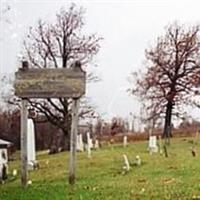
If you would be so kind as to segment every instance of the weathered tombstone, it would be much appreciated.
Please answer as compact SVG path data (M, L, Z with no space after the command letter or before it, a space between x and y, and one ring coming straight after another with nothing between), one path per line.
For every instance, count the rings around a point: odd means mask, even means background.
M158 151L157 140L156 136L150 136L149 139L149 150L150 154L155 153L159 152Z
M82 134L78 134L80 135L77 135L77 151L84 151L84 147L83 143Z
M75 183L75 179L76 153L76 143L78 128L78 118L79 100L85 92L86 82L86 74L81 68L81 63L77 60L74 65L69 68L59 68L53 69L49 68L37 69L29 69L28 62L23 60L22 67L15 74L15 82L14 86L15 90L15 95L22 99L21 114L21 158L22 162L21 171L21 176L22 186L27 186L28 178L28 172L27 149L28 151L27 142L27 120L28 114L27 109L28 103L27 99L32 98L72 98L72 122L71 129L70 142L69 181L70 185Z
M28 119L28 124L27 141L27 154L28 168L29 170L33 170L35 167L34 167L37 162L36 161L36 157L35 140L35 133L34 124L32 119Z
M126 154L123 154L124 162L124 164L123 169L128 172L130 169L130 165Z
M87 132L87 154L88 158L91 158L91 151L92 145L92 141L90 137L90 133L88 132Z
M90 138L89 143L90 149L93 149L94 147L92 138Z
M82 134L79 135L79 139L80 147L81 151L84 151L83 136Z
M162 154L163 154L162 143L162 139L160 135L159 136L159 153Z
M126 134L125 136L124 134L123 139L123 146L126 147L128 143L127 140L128 139Z
M12 174L14 177L17 176L18 171L16 170L18 169L13 169Z
M141 164L141 159L139 155L137 155L135 159L135 164L138 166L142 165Z
M94 149L99 149L99 140L97 139L95 140Z
M76 144L76 150L79 151L80 151L80 144L79 141L80 143L79 139L79 135L77 135Z

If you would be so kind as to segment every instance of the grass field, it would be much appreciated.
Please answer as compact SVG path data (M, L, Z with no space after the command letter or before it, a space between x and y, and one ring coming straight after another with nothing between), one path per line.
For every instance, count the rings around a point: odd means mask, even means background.
M29 178L33 183L23 190L20 185L20 176L14 179L10 178L6 183L0 186L0 200L138 200L136 199L145 200L161 200L168 199L173 200L196 199L200 199L200 142L195 144L197 156L193 158L190 151L192 144L191 138L185 139L180 138L172 140L171 145L168 150L169 152L169 157L165 159L164 155L156 154L150 155L147 151L147 142L143 142L131 143L127 148L123 148L122 145L106 146L97 151L93 151L92 158L88 160L86 152L77 153L77 179L74 187L68 185L67 181L68 171L68 153L65 152L53 155L41 155L37 157L41 166L39 170L30 172ZM131 163L133 163L136 155L140 155L143 162L141 166L133 166L128 174L122 174L123 160L122 153L126 153ZM19 169L19 161L10 162L10 171L15 168Z

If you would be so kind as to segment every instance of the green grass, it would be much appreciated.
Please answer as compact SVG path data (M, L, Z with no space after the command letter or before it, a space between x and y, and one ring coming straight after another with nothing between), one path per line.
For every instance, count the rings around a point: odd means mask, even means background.
M92 152L92 158L88 160L86 152L77 153L77 177L75 186L69 186L67 182L68 178L68 153L64 152L59 154L51 155L39 155L38 158L40 165L40 170L30 172L29 178L33 182L25 189L21 188L19 175L14 181L11 177L6 183L0 186L0 200L140 200L158 200L171 199L169 200L200 199L200 142L195 145L197 157L192 157L190 150L191 144L190 139L173 139L169 150L169 157L165 159L164 155L156 154L150 155L147 151L147 142L143 142L131 143L127 148L123 148L122 145L106 146L100 150ZM123 160L122 153L128 154L129 161L133 163L136 155L140 155L143 162L140 167L132 166L131 171L123 176L122 172ZM19 169L19 160L10 163L10 171L15 168Z

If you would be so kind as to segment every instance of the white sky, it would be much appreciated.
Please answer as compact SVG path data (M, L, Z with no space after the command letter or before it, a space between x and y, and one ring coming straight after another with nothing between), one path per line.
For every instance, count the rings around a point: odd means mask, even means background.
M126 89L130 86L127 79L131 72L141 68L144 57L144 50L154 43L157 37L164 33L164 27L170 23L176 20L182 23L197 24L200 20L200 1L196 0L187 1L185 0L127 0L93 0L88 1L80 0L76 0L75 3L86 8L86 13L85 17L86 25L85 29L89 33L96 33L104 38L100 52L95 60L98 66L95 71L101 76L102 81L97 84L89 86L86 93L92 98L94 104L98 106L98 111L105 114L105 117L110 117L118 115L125 117L129 116L130 112L135 113L139 113L139 105L134 98L128 96ZM12 73L18 68L17 56L22 48L21 43L28 27L34 25L39 18L44 19L51 19L62 6L66 6L73 1L53 0L0 0L0 7L4 3L9 3L12 9L10 13L3 17L12 20L12 25L1 22L0 33L0 74L5 73Z

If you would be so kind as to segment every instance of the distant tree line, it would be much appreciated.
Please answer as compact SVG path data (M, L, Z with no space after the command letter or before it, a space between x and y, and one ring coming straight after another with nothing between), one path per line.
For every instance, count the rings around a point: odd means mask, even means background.
M11 111L12 110L8 110L6 111L0 111L0 139L4 139L9 141L13 143L16 149L20 149L20 112L19 110L15 110ZM41 123L39 123L35 122L35 128L36 144L37 150L47 149L51 148L51 146L59 140L58 131L56 127L51 125L49 122Z
M65 136L61 130L56 126L52 125L50 122L41 120L41 115L33 119L35 127L36 148L39 150L50 149L50 151L58 152L59 149L64 150L66 145L64 141L65 140ZM14 110L0 110L0 139L4 139L9 141L13 143L16 149L20 149L20 112L19 108ZM84 134L88 131L90 131L93 138L102 139L100 138L107 135L112 136L117 134L126 132L124 119L120 118L114 117L111 122L111 123L99 120L91 127L90 123L84 126L80 126L79 133Z

